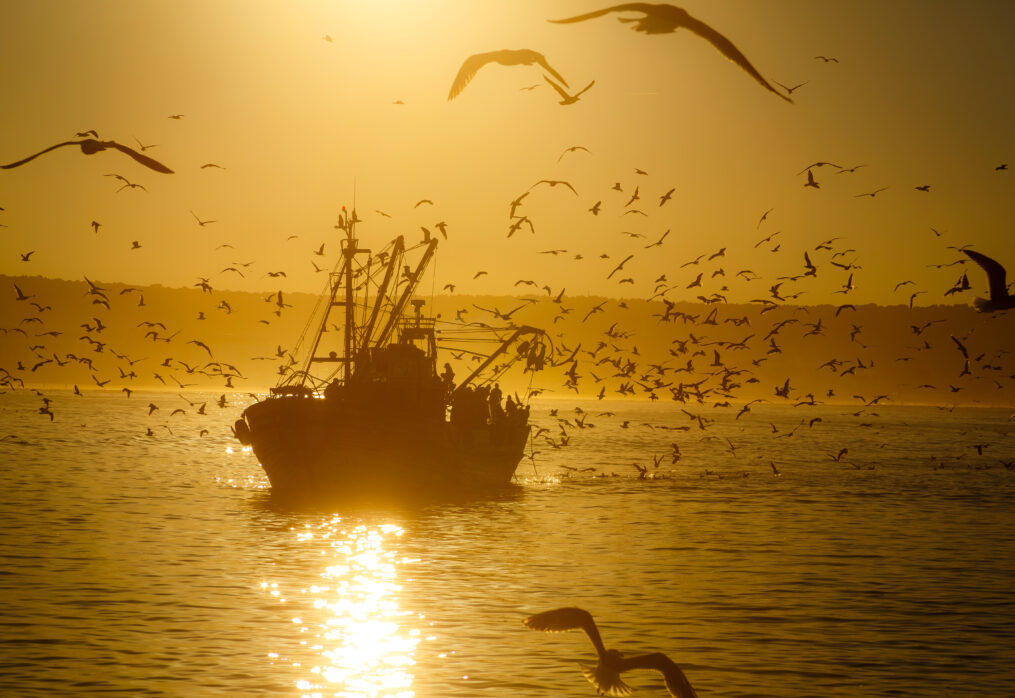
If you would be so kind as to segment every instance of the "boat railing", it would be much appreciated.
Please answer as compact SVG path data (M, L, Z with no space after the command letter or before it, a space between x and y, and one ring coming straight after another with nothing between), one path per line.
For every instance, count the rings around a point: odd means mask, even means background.
M313 396L313 391L309 388L305 386L293 385L277 386L270 389L270 394L274 397L306 397L308 398Z
M409 329L416 329L428 331L434 331L436 324L436 319L428 317L410 317L400 319L397 325L398 329L402 331Z
M303 370L290 371L275 387L270 388L270 395L277 397L311 397L322 394L323 389L327 386L328 381L318 378Z

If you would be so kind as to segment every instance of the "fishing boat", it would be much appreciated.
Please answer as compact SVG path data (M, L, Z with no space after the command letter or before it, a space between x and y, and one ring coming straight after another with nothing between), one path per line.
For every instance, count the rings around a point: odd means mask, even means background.
M524 372L541 370L549 349L545 332L525 325L496 328L444 321L423 312L426 301L415 292L438 245L436 237L409 249L400 236L376 253L361 246L355 234L357 216L342 209L337 228L344 232L340 258L298 343L291 352L278 351L284 359L278 383L266 397L248 406L233 426L235 437L255 454L275 493L282 495L409 495L468 490L509 484L525 451L529 433L527 402L508 396L505 402L497 381L509 369L524 363ZM449 361L438 372L442 339L478 329L494 335L484 342L454 353L460 358L467 354L479 365L457 384Z

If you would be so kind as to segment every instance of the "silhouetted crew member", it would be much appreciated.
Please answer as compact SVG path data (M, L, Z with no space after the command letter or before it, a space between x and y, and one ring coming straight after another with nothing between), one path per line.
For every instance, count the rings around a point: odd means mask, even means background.
M490 390L489 386L480 386L475 389L473 408L469 410L473 416L474 422L478 427L487 424L490 418Z
M498 423L504 415L503 409L501 405L502 392L498 384L495 384L489 395L489 404L491 420L494 423Z
M324 394L325 398L331 400L337 399L341 390L341 385L338 379L333 379L325 389Z
M509 423L513 422L517 417L518 411L518 407L512 397L508 395L505 405L505 414L506 418Z

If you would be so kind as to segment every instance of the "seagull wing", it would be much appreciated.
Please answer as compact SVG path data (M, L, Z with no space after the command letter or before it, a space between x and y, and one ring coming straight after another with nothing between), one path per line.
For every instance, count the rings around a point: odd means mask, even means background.
M612 12L622 12L633 11L642 12L647 14L651 12L655 6L649 3L626 3L568 18L557 20L547 20L552 23L574 23L596 18L603 16Z
M623 659L619 667L621 671L632 669L651 669L662 673L667 688L671 695L677 698L697 698L697 694L680 668L663 653L652 653Z
M724 36L705 23L693 17L688 14L684 27L708 41L721 53L727 58L738 65L764 87L788 102L793 103L792 99L781 93L769 84L732 42Z
M953 335L951 335L951 338L956 345L958 349L968 361L969 356L966 348L960 340Z
M530 62L536 62L566 87L569 87L567 81L555 70L549 65L545 57L541 54L535 51L529 50L524 50L528 55L530 59Z
M628 260L630 260L634 255L630 255L614 268L607 277L607 279L611 278L616 272L621 270Z
M462 92L480 69L489 63L496 60L497 56L502 52L497 51L493 52L481 53L468 57L463 63L451 86L448 97L448 101L453 99Z
M1006 281L1006 270L1000 263L993 259L973 250L966 249L962 251L987 273L989 289L991 300L1000 300L1008 297Z
M75 145L80 144L81 141L66 141L49 147L25 158L16 162L0 166L3 169L10 169L26 163L54 149L68 145Z
M564 607L532 615L523 620L524 625L532 629L547 632L561 632L578 629L584 630L591 640L600 656L605 654L606 650L592 615L586 610L576 607Z
M126 154L134 159L141 164L153 170L163 173L171 174L173 171L165 165L150 157L136 151L128 147L113 141L105 141L102 145L110 146Z
M580 665L580 669L588 681L595 686L599 695L618 697L629 696L633 690L621 680L619 672L600 663L596 666Z
M549 83L560 96L561 98L566 100L572 98L563 88L548 77L544 75L544 78L548 84ZM562 159L563 155L562 153L561 157ZM558 163L560 160L558 158Z

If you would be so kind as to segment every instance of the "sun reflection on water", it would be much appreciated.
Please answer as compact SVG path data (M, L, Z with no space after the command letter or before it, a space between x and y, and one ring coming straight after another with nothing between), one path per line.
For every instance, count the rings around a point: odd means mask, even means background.
M415 650L421 639L421 630L411 624L422 625L422 616L399 608L398 567L412 560L398 557L391 543L405 532L395 525L343 527L340 518L334 517L315 527L309 526L297 532L298 541L313 545L326 562L318 582L300 590L288 600L275 583L262 582L262 588L280 602L293 606L292 622L305 637L299 643L310 652L307 662L291 662L305 674L295 685L308 697L331 696L346 698L409 698L415 695L412 689Z

